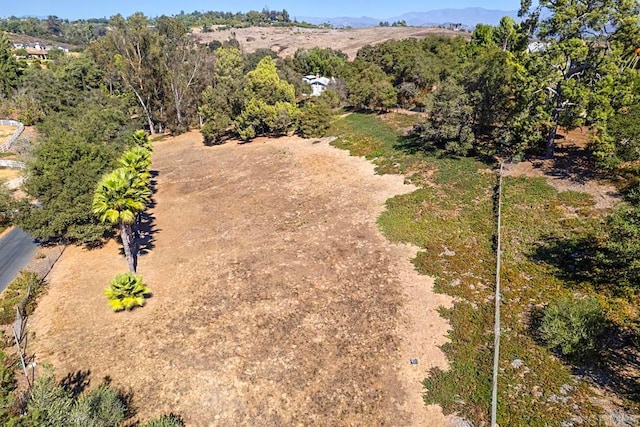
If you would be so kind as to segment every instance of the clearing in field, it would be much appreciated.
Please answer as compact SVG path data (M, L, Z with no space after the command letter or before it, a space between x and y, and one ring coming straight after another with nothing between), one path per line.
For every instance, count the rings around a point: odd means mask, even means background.
M154 220L146 255L141 256L138 269L154 294L145 308L125 313L111 313L102 291L114 275L128 268L115 242L91 251L70 246L49 276L50 287L30 321L31 347L39 362L52 362L59 377L72 373L88 374L93 386L109 375L114 385L132 391L140 419L175 411L190 425L444 425L446 420L437 406L424 407L421 383L430 367L446 368L446 361L440 349L449 325L435 312L438 306L449 305L449 297L432 293L433 280L417 274L409 261L415 254L415 248L386 241L375 223L388 197L415 190L396 175L376 176L372 164L329 146L327 141L316 143L295 138L259 139L250 144L203 147L199 133L191 133L156 143L153 169L157 171L155 204L149 212Z

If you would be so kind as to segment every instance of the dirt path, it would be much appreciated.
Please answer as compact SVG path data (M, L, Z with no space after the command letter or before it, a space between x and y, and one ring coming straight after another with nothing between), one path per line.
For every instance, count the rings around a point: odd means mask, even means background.
M52 361L59 375L89 369L93 385L109 375L115 385L132 391L142 419L176 410L191 425L420 425L437 426L447 424L439 408L423 406L420 382L432 366L446 367L446 360L438 346L444 343L448 324L436 313L436 307L450 303L446 296L433 294L431 278L417 275L409 261L416 248L390 244L380 233L375 222L387 197L413 190L397 176L375 176L372 164L327 145L291 138L203 148L198 134L192 133L157 143L153 169L158 170L153 249L140 259L139 269L154 294L145 308L128 313L111 314L102 293L111 277L127 268L115 242L93 252L70 246L50 275L50 291L43 297L28 329L36 335L31 343L39 361ZM412 366L409 359L417 358L420 364Z

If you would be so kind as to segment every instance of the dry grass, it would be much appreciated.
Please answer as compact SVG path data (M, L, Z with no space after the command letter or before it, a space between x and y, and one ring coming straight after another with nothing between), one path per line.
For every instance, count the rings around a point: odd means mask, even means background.
M260 48L271 49L283 57L293 55L298 48L309 49L315 47L331 48L340 50L347 54L350 59L354 59L358 50L364 46L377 44L392 39L423 38L430 35L442 35L451 37L460 36L468 38L471 34L437 28L405 27L387 27L352 29L309 29L293 27L288 28L270 27L249 27L201 33L199 29L193 29L196 38L202 43L206 43L216 40L223 42L229 40L234 34L245 52L250 53Z
M108 374L116 386L132 390L142 419L172 411L182 414L189 425L445 425L445 419L438 407L424 407L420 382L431 367L447 368L441 346L448 327L437 313L437 306L448 304L448 297L433 294L431 279L417 274L408 259L416 253L410 246L390 244L379 231L375 221L390 196L414 190L398 176L375 176L372 164L322 143L290 138L255 141L251 144L204 147L197 132L155 142L154 169L158 171L152 249L140 259L140 271L154 294L146 307L132 312L113 314L102 293L109 280L127 267L114 242L94 251L69 247L50 275L50 289L40 302L28 328L36 335L30 342L39 362L52 361L60 377L72 372L89 370L95 383ZM419 360L417 367L408 363L413 356Z
M14 134L16 130L16 126L6 126L0 125L0 143L4 143L6 139L7 139Z

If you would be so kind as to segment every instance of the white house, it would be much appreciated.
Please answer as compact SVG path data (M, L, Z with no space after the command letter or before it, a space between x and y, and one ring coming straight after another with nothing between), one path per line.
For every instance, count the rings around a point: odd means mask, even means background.
M311 96L320 96L326 89L331 80L326 77L322 77L315 75L309 75L303 77L303 81L311 85L312 89L312 93Z

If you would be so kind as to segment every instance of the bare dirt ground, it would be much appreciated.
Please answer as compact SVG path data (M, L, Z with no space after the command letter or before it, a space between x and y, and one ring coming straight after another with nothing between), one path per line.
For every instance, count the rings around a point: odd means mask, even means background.
M358 50L366 45L374 45L392 39L398 40L410 38L420 39L430 35L459 36L470 38L469 33L438 28L408 27L384 27L353 29L310 29L294 27L289 28L275 27L250 27L203 33L198 28L192 30L198 42L208 43L214 40L224 42L235 36L245 52L250 53L261 48L270 49L284 57L293 55L298 48L309 49L315 47L331 48L340 50L347 54L350 59L354 59Z
M534 158L507 166L505 176L512 176L544 177L550 185L560 192L565 191L575 191L589 194L594 198L596 209L609 209L620 201L619 192L613 184L600 180L593 172L593 166L585 149L588 138L588 134L584 131L578 129L569 132L563 131L557 141L556 151L554 159Z
M183 415L188 425L347 425L440 426L448 423L437 406L425 407L421 398L421 381L432 366L448 366L439 346L444 343L448 325L436 312L438 306L450 304L448 297L432 293L433 280L417 274L409 261L416 248L388 243L375 224L387 197L414 190L398 176L375 176L372 164L327 145L297 138L259 139L250 144L204 147L197 132L155 143L154 168L158 173L154 207L149 211L154 221L138 268L154 294L145 307L128 313L111 313L102 292L115 274L126 270L126 263L114 241L98 250L69 247L49 275L50 288L30 320L31 346L39 362L52 362L59 377L72 373L88 374L93 386L109 375L114 385L132 391L141 420L173 411ZM410 358L418 358L418 365L410 365Z

